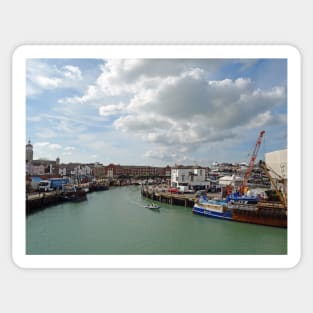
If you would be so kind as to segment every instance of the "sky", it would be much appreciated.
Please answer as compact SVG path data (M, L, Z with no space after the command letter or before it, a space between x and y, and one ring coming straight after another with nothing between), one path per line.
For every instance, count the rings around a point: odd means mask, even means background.
M287 148L287 60L283 59L28 59L26 67L26 135L34 146L34 159L46 158L54 160L59 156L61 163L78 162L86 163L99 162L104 164L141 165L160 166L182 164L210 166L214 162L249 162L260 131L265 130L265 135L261 145L257 159L264 158L264 153Z

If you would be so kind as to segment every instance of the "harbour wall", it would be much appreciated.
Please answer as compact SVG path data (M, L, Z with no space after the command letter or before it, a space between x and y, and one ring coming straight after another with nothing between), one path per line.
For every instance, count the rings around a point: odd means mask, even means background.
M172 205L184 206L185 207L191 207L191 209L194 205L195 199L194 195L174 194L173 194L166 192L156 192L152 190L144 188L142 188L141 191L141 195L154 201L157 201L165 203Z
M31 214L48 207L63 203L68 200L63 196L62 195L60 191L52 191L50 192L45 192L29 194L26 195L26 215L27 215ZM88 186L88 193L93 192L97 192L101 191L108 190L109 188L107 184L103 184L97 183L99 184L90 185L86 184L84 187L83 183L80 187L83 188L87 188Z
M34 213L47 207L59 204L65 201L60 197L60 195L55 192L52 193L42 193L37 195L39 196L27 196L26 199L26 215L28 215Z

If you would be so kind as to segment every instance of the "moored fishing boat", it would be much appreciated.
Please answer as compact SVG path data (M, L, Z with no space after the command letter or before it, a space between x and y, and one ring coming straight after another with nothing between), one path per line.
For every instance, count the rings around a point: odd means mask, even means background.
M226 196L226 202L233 204L257 204L259 200L260 199L256 196L244 195L240 195L238 191Z
M65 185L64 186L62 192L59 196L60 199L64 201L72 201L77 202L87 200L87 195L85 190L78 187L77 188L73 185L71 184L67 184Z
M193 207L193 213L216 218L225 219L232 219L231 215L231 211L227 208L227 205L226 201L220 200L211 200L206 197L206 196L202 195L195 203Z
M247 223L264 225L268 226L283 227L287 227L287 211L281 208L268 207L268 206L262 208L255 204L230 203L223 200L210 200L205 196L201 196L195 203L192 210L193 213L209 217Z

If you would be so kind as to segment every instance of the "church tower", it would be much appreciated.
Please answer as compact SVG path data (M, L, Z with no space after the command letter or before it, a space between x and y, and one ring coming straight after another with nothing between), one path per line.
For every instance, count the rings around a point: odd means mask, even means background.
M33 159L33 147L30 140L29 140L27 145L26 146L26 161L27 163L32 161Z

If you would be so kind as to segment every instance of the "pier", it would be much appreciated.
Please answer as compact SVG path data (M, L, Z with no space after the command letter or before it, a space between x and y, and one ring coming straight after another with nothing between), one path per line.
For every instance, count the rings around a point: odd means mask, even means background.
M181 206L188 207L192 208L193 207L196 200L195 194L185 194L173 193L165 191L160 191L148 186L149 187L142 187L141 190L141 195L150 199L154 201L157 201L165 203L172 205L176 205ZM210 196L212 197L220 195L220 193L215 193Z

